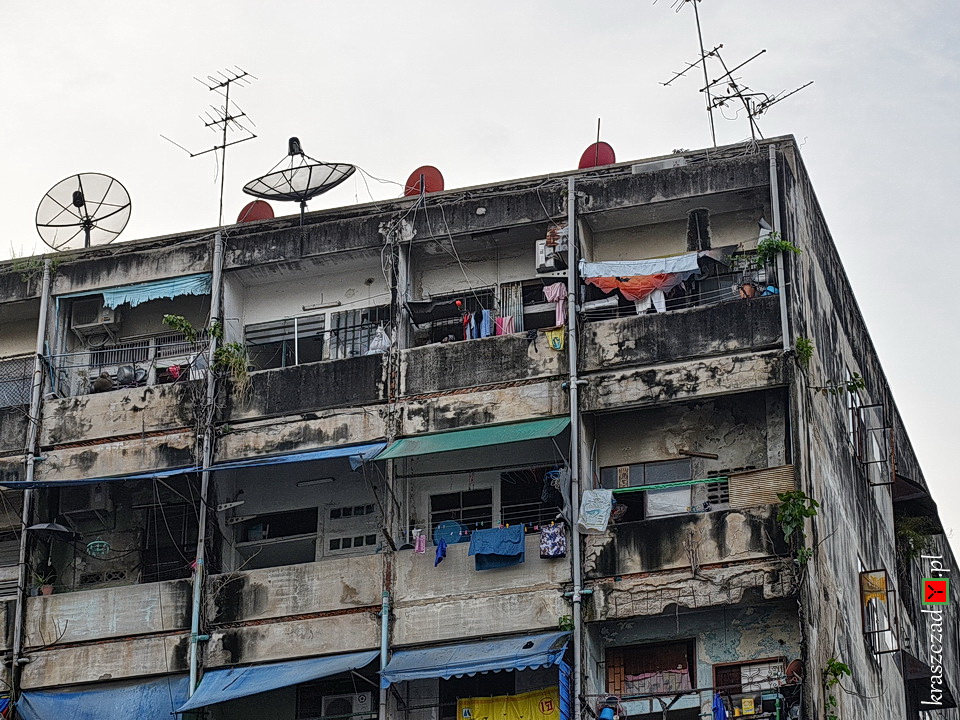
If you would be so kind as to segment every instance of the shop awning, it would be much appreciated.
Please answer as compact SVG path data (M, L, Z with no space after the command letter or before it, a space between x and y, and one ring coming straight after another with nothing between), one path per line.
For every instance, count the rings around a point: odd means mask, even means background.
M22 480L5 482L0 482L0 487L15 489L24 489L28 488L35 489L97 484L111 482L159 479L200 471L200 466L189 466L174 469L160 470L130 475L99 477L80 479L56 480L26 481Z
M17 716L25 720L101 720L105 718L129 718L139 720L171 720L174 710L186 700L188 692L188 680L186 676L170 676L154 680L123 681L76 686L66 689L24 691L16 705Z
M564 417L491 426L485 426L399 439L374 459L380 460L400 458L518 442L555 437L569 426L569 418Z
M354 459L360 461L370 460L386 447L386 443L370 443L371 444L334 446L317 450L274 456L259 457L213 464L211 470L225 470L319 460L343 457L349 457L353 463Z
M381 687L388 687L391 683L430 678L448 678L495 671L533 669L561 664L566 647L571 636L570 632L556 632L537 635L520 636L480 642L453 644L416 650L397 651L381 673Z
M181 713L200 708L303 683L362 668L380 656L378 650L364 652L275 663L207 671L193 695L175 711Z

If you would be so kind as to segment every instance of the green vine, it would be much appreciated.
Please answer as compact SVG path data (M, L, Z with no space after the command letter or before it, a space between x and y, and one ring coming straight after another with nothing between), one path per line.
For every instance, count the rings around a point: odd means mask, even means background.
M858 373L854 373L851 377L843 381L833 381L822 386L810 386L811 390L826 395L840 396L846 393L853 395L857 394L861 390L865 389L866 386L864 378Z
M172 329L183 334L188 343L192 344L197 342L201 336L201 331L194 327L192 323L183 316L177 315L165 314L162 322Z
M932 548L932 541L930 536L937 533L939 529L933 521L926 517L906 516L896 517L894 523L894 533L897 553L903 565L906 566L915 559Z
M236 391L242 396L249 390L249 356L246 348L242 343L232 342L219 345L214 352L213 370L231 379L234 383ZM183 316L166 314L163 318L163 322L172 329L183 334L186 340L191 343L197 343L204 333ZM215 321L211 324L209 335L218 341L222 341L224 337L224 329L222 323Z
M43 256L30 257L15 259L11 266L12 270L20 275L21 280L25 283L28 283L39 278L43 275L44 266L45 262L48 258ZM51 277L55 275L59 267L62 263L62 258L56 255L50 257L51 265Z
M804 336L798 336L795 341L795 354L797 363L804 369L808 369L809 365L814 353L815 347L811 340Z
M824 685L826 692L826 697L825 701L826 709L826 716L827 720L840 720L839 709L839 702L837 697L832 690L840 684L844 676L851 676L851 671L848 665L831 656L823 670Z
M795 547L794 556L797 563L804 566L812 557L814 551L806 546L805 520L818 515L819 502L808 496L802 491L797 490L776 495L781 503L777 513L777 520L784 534L784 538Z

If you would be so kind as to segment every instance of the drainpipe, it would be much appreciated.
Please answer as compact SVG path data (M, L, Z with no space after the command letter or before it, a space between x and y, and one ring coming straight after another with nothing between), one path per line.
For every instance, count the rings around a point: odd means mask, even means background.
M209 636L199 634L200 627L202 592L206 576L205 559L205 540L207 524L209 488L214 447L213 442L216 405L216 382L214 366L214 359L217 346L217 338L210 334L206 379L205 412L203 427L202 468L196 561L193 579L192 613L189 652L189 695L193 695L198 683L199 657L199 642L208 640ZM221 305L223 250L222 235L219 231L215 234L212 263L211 300L211 325L221 321Z
M576 210L575 177L570 177L567 184L568 270L567 284L568 300L568 339L569 389L571 440L571 516L573 593L571 597L573 622L573 654L574 718L581 717L580 699L582 694L581 662L582 640L581 596L582 592L580 541L576 526L580 503L580 436L578 364L577 319L579 303L578 272L576 250Z
M380 666L381 671L385 668L388 660L388 636L390 605L390 595L389 591L384 590L382 594L382 603L380 615L381 623ZM379 688L379 707L378 720L386 720L387 716L387 688Z
M787 289L785 279L783 253L779 252L776 261L777 275L779 279L779 300L782 334L783 351L787 352L791 349L786 293ZM781 220L776 152L776 145L769 145L769 176L771 200L771 210L774 232L781 234Z
M51 274L52 264L49 258L44 260L41 290L41 300L35 350L32 389L26 450L25 480L31 483L34 479L37 446L40 424L41 398L44 371L43 354L46 335L48 310L51 287ZM24 491L19 549L18 572L18 586L12 654L11 674L13 680L14 702L19 694L19 678L24 639L24 626L26 609L28 580L27 573L28 534L26 529L31 523L34 490L28 488Z

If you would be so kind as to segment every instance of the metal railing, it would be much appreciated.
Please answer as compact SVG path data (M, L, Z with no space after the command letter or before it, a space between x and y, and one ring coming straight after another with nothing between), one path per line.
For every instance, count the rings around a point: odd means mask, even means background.
M112 345L48 356L46 360L49 368L52 391L61 397L69 397L122 387L133 387L200 378L206 367L205 351L208 345L206 337L191 343L180 333L165 333L157 335L122 340ZM94 384L108 378L112 386L107 387L105 382Z
M32 386L32 379L34 368L34 355L24 355L10 358L0 359L0 407L9 407L29 404Z

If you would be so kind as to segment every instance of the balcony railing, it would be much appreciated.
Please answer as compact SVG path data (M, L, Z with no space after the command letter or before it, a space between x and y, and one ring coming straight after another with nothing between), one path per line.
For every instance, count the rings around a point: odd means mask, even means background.
M207 364L205 354L209 342L204 338L196 342L189 342L182 333L167 333L124 340L115 344L81 351L48 356L47 360L53 392L62 398L126 387L135 387L202 377Z

